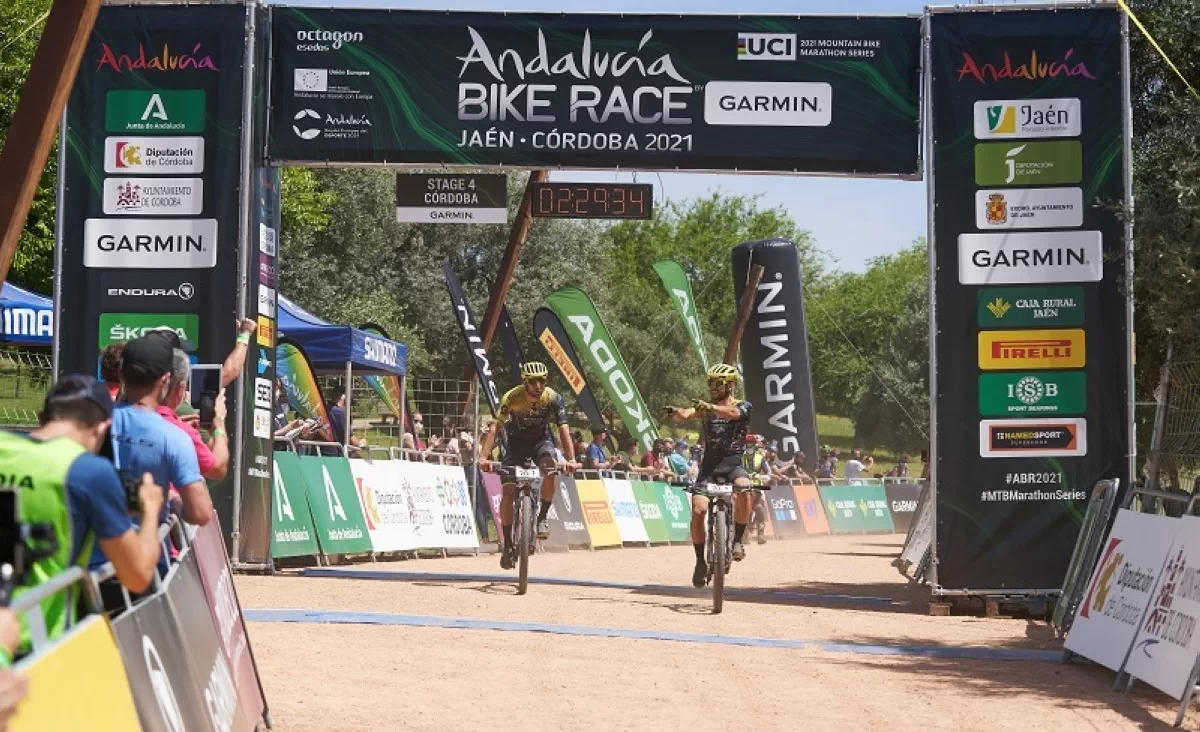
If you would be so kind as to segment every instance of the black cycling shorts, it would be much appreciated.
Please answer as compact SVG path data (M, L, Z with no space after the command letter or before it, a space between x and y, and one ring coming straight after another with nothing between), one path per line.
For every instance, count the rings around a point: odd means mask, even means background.
M502 464L508 466L523 466L527 460L531 460L538 466L546 456L552 461L556 459L554 442L551 438L547 437L540 441L523 443L514 441L509 444L507 454Z
M731 484L739 478L749 479L749 474L742 465L742 454L730 454L719 460L711 460L706 456L702 462L698 474L697 482L718 478L724 479L727 483Z

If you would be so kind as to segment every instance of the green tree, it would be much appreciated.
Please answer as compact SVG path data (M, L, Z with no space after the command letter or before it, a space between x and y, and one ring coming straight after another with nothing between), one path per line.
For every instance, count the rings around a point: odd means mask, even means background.
M4 144L23 87L51 4L51 0L5 0L0 6L0 147ZM55 232L55 197L57 174L57 142L51 150L23 230L8 279L14 283L41 293L48 293L52 290Z
M1200 212L1200 104L1141 33L1131 27L1132 96L1134 129L1133 154L1135 213L1134 219L1135 279L1135 331L1137 335L1137 377L1139 398L1149 398L1157 383L1168 340L1173 341L1177 355L1184 358L1200 356ZM1194 0L1135 0L1129 4L1193 87L1200 88L1200 4ZM1151 430L1144 428L1138 434L1147 440Z

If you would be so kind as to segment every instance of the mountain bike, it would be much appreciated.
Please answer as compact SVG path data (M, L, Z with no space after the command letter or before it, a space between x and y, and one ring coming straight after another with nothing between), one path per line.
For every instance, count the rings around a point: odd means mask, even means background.
M724 478L718 477L702 483L697 483L684 488L687 493L708 497L707 525L705 551L707 566L706 585L711 584L713 588L713 614L719 614L723 610L725 576L732 567L734 495L754 490L770 490L769 486L762 485L740 488L726 482Z
M513 542L518 551L518 596L527 592L529 556L536 551L536 537L537 505L533 497L536 492L540 496L540 487L544 476L541 470L528 460L524 466L496 465L496 471L504 483L515 483L517 487L517 495L514 502ZM548 471L548 474L557 474L557 469ZM536 490L532 487L535 483L539 487Z

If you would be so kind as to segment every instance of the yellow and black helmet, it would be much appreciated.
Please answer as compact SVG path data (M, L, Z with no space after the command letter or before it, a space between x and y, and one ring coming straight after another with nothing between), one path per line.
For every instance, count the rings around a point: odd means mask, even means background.
M720 363L710 367L707 372L707 378L710 380L718 380L725 383L737 383L739 379L739 375L737 370L734 366L724 363Z
M525 362L521 369L522 380L540 379L545 380L549 374L547 368L543 363L535 361Z

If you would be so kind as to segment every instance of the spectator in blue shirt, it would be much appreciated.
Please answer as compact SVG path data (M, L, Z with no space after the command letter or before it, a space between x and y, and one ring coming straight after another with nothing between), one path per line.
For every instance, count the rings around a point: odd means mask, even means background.
M668 460L670 466L676 477L681 480L686 479L689 471L689 462L688 457L689 445L685 439L679 438L674 445L674 451L669 455Z
M607 469L612 465L608 460L604 444L607 437L607 429L603 426L592 428L593 438L593 442L587 446L587 459L590 468L598 470Z

